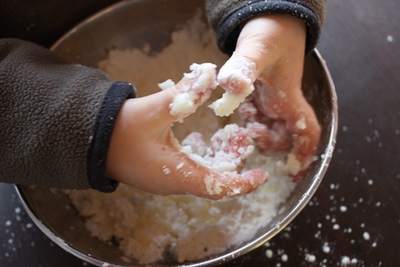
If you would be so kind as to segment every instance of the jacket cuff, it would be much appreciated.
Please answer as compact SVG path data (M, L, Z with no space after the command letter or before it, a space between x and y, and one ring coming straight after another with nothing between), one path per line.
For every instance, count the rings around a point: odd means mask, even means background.
M124 101L128 98L134 98L136 95L136 89L132 84L124 82L114 82L109 89L103 100L94 125L93 134L88 153L87 164L87 171L88 181L91 187L102 192L114 192L119 183L111 178L106 177L106 168L107 156L111 139L112 132L114 127L117 116Z
M312 52L318 42L321 26L317 15L308 7L295 2L283 1L249 1L248 3L235 10L223 19L220 23L217 32L217 43L220 49L226 54L230 55L235 51L236 43L240 33L241 27L246 21L256 16L272 14L281 14L294 16L305 21L307 27L306 44L306 53Z

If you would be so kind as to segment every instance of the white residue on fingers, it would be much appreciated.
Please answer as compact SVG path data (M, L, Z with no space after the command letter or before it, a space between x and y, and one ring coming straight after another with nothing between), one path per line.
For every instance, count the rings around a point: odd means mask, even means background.
M204 183L206 190L207 194L211 195L210 196L222 194L222 185L220 181L213 175L209 175L204 178Z
M228 116L232 114L234 110L238 108L239 106L245 99L254 89L254 85L251 85L248 90L242 93L237 93L225 92L220 99L217 100L208 106L212 108L217 116Z
M236 57L229 60L221 69L217 78L219 83L226 91L221 98L213 102L209 107L212 108L217 116L228 116L234 112L245 99L249 95L253 92L254 88L253 83L255 79L256 67L255 63L250 61L244 57Z
M175 96L172 103L170 105L170 114L182 118L187 116L196 111L196 109L208 99L210 95L212 90L217 86L216 75L216 65L211 63L205 63L201 64L192 64L190 67L191 73L185 73L184 77L188 79L192 79L195 81L193 83L187 86L183 86L182 91ZM167 81L167 85L170 85L171 83ZM161 86L165 86L162 83Z
M222 182L220 177L216 174L212 174L207 176L204 179L204 183L206 190L207 194L210 196L217 196L222 194L223 196L220 200L224 200L236 197L242 194L243 190L246 189L243 184L243 186L237 185L239 186L233 186L233 183L229 185ZM238 173L234 172L230 172L229 171L222 173L223 178L221 179L230 179L228 180L238 179L237 177L233 177ZM225 192L223 192L224 190L224 186L225 188Z
M171 79L167 79L167 80L163 82L158 84L159 88L163 90L164 90L171 87L175 85L175 81L174 83Z
M304 116L302 117L298 120L297 120L295 125L296 125L297 128L301 130L305 130L307 127L306 121Z

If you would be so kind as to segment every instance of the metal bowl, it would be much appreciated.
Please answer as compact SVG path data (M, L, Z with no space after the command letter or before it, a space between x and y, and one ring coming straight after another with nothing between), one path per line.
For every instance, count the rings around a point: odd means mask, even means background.
M201 0L192 1L178 0L137 0L119 3L89 18L70 31L53 46L52 50L71 63L77 63L93 67L97 67L98 62L106 58L109 50L115 48L122 49L141 48L146 44L151 44L149 52L156 53L161 50L171 42L171 33L192 18L204 4ZM338 122L337 107L337 100L333 82L328 69L320 54L315 50L306 57L303 85L304 93L315 110L322 128L322 137L318 152L321 156L313 164L303 181L299 183L295 190L280 209L280 213L267 225L258 231L253 239L237 247L229 248L223 253L195 262L186 262L184 266L212 266L225 262L244 254L258 247L268 241L289 224L306 205L317 189L328 167L334 148ZM65 250L78 257L97 266L155 266L157 265L142 265L133 260L129 263L122 260L123 253L117 246L104 242L100 242L96 237L92 237L84 225L84 219L79 216L66 195L56 193L51 189L26 186L16 186L17 191L27 212L39 228L52 240ZM183 266L177 263L158 263L157 266ZM202 19L206 21L203 13Z

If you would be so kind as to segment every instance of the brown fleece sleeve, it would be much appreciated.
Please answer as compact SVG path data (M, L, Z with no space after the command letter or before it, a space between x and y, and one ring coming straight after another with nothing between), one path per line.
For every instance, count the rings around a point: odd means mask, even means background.
M249 19L259 15L276 14L284 14L294 16L304 20L307 26L307 37L306 52L311 51L316 45L318 41L322 24L325 18L326 0L255 0L251 1L243 0L206 0L206 10L209 21L217 33L217 42L221 50L229 55L234 51L240 31L240 27Z
M115 189L116 183L105 176L105 164L109 141L116 116L123 101L135 93L132 85L125 83L115 83L100 71L80 65L67 64L58 58L48 50L28 42L14 39L0 39L0 163L0 182L36 185L51 187L84 189L90 187L107 192Z

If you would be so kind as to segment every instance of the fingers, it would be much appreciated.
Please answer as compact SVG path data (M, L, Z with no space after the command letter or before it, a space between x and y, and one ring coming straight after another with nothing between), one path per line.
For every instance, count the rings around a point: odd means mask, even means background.
M243 56L239 56L239 53L234 53L232 57L222 66L218 74L217 78L220 85L222 87L228 92L236 94L246 92L251 93L250 88L253 83L258 75L256 71L256 65L254 62Z
M282 57L293 49L300 49L304 55L305 37L305 27L303 22L295 18L289 16L275 15L268 15L254 18L248 21L242 29L238 39L236 49L231 57L221 69L218 75L218 80L222 87L231 92L241 92L254 82L259 75L263 72L268 72L269 69L274 69ZM291 39L296 40L294 47L291 43Z
M198 163L183 153L174 148L173 145L166 145L162 146L156 143L152 143L145 149L152 151L152 153L142 154L142 157L136 158L134 164L138 167L133 170L129 168L123 173L119 173L119 181L148 192L164 195L177 194L188 194L204 198L212 199L216 200L226 198L230 198L246 194L254 190L267 181L268 177L267 173L263 170L253 170L241 175L235 172L229 172L219 173L209 168ZM119 171L121 172L126 164L121 165Z
M235 197L249 193L253 191L268 180L268 175L265 171L260 169L252 170L243 174L239 174L235 172L227 172L219 173L212 169L202 165L194 161L184 154L179 152L172 157L169 155L169 162L166 166L170 167L165 168L163 174L165 177L164 181L168 181L172 183L171 185L165 185L161 188L165 193L170 194L172 190L176 190L178 187L180 192L174 192L177 193L184 193L204 198L216 200Z
M304 98L298 100L299 112L294 112L292 118L288 119L289 125L293 132L295 137L294 140L292 152L296 155L297 159L301 162L301 170L307 169L314 160L314 156L316 155L320 140L321 132L321 127L319 124L315 114L311 107Z
M288 91L285 96L286 100L276 100L281 97L274 95L268 95L268 101L279 102L280 104L262 108L264 115L283 121L286 131L278 131L272 127L267 129L272 133L282 133L281 138L289 142L291 146L290 152L287 158L287 162L281 166L281 171L294 177L298 180L302 177L301 172L304 176L304 170L306 170L314 160L320 141L321 129L317 118L314 111L303 95L300 89L296 90ZM269 90L265 89L259 92L265 95ZM279 142L275 144L279 145Z
M265 171L261 170L253 170L241 175L236 173L242 169L247 159L253 151L253 141L248 134L247 129L234 125L228 125L216 132L211 138L210 142L210 147L207 148L200 134L193 134L183 141L191 147L189 149L185 147L183 149L190 159L198 163L201 167L196 169L196 173L201 173L204 177L203 184L198 184L194 186L191 183L187 192L199 196L217 199L224 197L231 197L247 193L253 190L267 179L267 175ZM201 171L202 166L208 166ZM191 153L196 150L200 153Z
M211 199L218 199L238 196L251 192L268 179L267 173L262 170L255 170L242 174L234 172L227 172L219 173L212 169L202 165L180 151L180 147L177 143L170 128L153 130L158 127L153 121L149 121L143 117L141 106L146 103L142 98L127 100L122 107L114 128L107 159L107 176L113 179L145 191L163 195L176 194L188 194ZM240 138L235 144L243 142ZM247 146L246 141L242 144Z
M287 129L285 121L275 115L265 111L264 105L270 106L268 97L265 101L255 101L258 99L262 99L263 93L267 88L257 86L256 91L249 97L246 100L239 108L239 112L241 119L245 122L250 136L254 141L259 151L263 154L268 156L281 155L290 152L293 145L292 136L288 129Z
M267 38L265 29L264 20L262 19L256 19L248 22L242 30L238 40L236 50L230 58L221 68L218 74L217 79L221 87L226 91L221 98L214 102L210 106L218 116L230 116L237 107L244 101L247 96L251 94L254 89L253 83L261 72L268 64L270 60L267 55L270 55Z
M279 65L282 58L291 58L286 55L291 55L295 51L300 51L303 55L305 52L305 46L306 28L303 21L291 16L281 15L266 15L253 18L246 23L239 36L235 53L233 54L232 59L243 57L255 64L253 82L263 72L267 72L272 69L274 69Z
M255 64L243 57L231 57L224 65L219 72L217 79L220 86L226 91L221 98L212 103L210 106L214 111L217 116L227 116L231 115L254 89L253 83L256 77L255 74Z
M263 71L277 59L280 53L278 55L276 46L271 38L276 27L273 19L272 21L271 17L260 17L253 19L246 23L241 32L237 42L236 50L231 57L221 69L217 77L218 81L223 88L229 92L234 93L249 91L249 89L259 75Z
M257 82L256 90L241 107L239 111L246 123L247 122L246 126L255 142L260 152L266 155L288 154L285 161L279 163L279 168L281 173L292 176L294 180L298 181L303 177L307 169L313 161L317 151L320 139L321 129L315 114L313 110L304 97L300 88L302 82L298 81L296 86L290 85L290 89L279 90L272 88L268 85L266 75L262 74Z
M302 59L293 59L293 55L299 55L304 56L305 50L305 26L302 21L289 16L277 15L268 15L255 18L247 22L241 31L237 43L236 50L228 61L223 65L218 74L217 79L221 87L227 91L222 98L214 102L210 106L218 116L229 116L254 89L253 84L261 73L277 72L281 72L276 81L280 83L280 79L285 79L289 73L282 73L281 69L285 70L293 64L292 60L296 62ZM276 76L271 73L270 78Z
M143 97L135 99L137 107L135 110L135 119L141 124L143 129L150 129L156 131L167 128L173 123L181 120L192 113L207 100L217 85L215 65L210 63L192 64L190 73L185 73L182 79L176 84L169 80L159 85L163 91Z
M257 77L257 88L253 102L256 112L252 109L245 114L247 121L253 120L249 127L251 133L258 147L266 155L282 152L289 153L286 161L280 164L281 169L287 174L297 178L303 175L305 170L310 166L319 144L320 128L314 112L302 94L301 87L304 60L306 28L303 22L293 17L276 15L272 16L268 15L251 20L245 26L240 34L236 51L232 56L232 60L243 57L255 64L253 76Z
M228 116L232 114L234 110L238 108L241 103L253 92L254 88L253 84L259 74L256 61L263 59L260 53L260 57L248 57L248 55L254 53L251 51L259 51L259 42L245 41L241 43L238 43L236 52L231 57L221 68L218 74L217 79L220 86L226 91L223 95L222 98L217 100L209 106L211 107L217 116ZM254 31L255 36L259 30ZM247 31L245 31L245 35L247 36ZM243 32L242 30L241 36L243 36ZM245 40L249 40L246 36Z
M278 121L273 123L271 127L269 127L265 124L257 122L249 123L247 125L250 135L256 144L258 149L261 153L265 155L270 156L282 155L289 152L292 149L293 143L292 135L291 134L286 127L283 122Z
M249 171L242 174L238 174L233 172L227 172L220 174L212 171L206 174L204 178L203 185L198 187L198 188L194 187L191 189L196 189L190 193L194 195L205 198L217 200L236 197L247 194L253 191L268 180L268 174L264 170L258 169L253 170ZM201 188L204 186L205 190ZM197 190L200 188L201 190Z
M190 67L191 73L185 73L184 76L179 83L175 85L172 83L165 83L167 88L160 87L164 90L159 93L148 96L149 110L157 110L159 121L165 124L169 124L173 122L181 120L192 113L209 98L213 89L217 86L215 65L210 63L206 63L202 64L192 64Z

